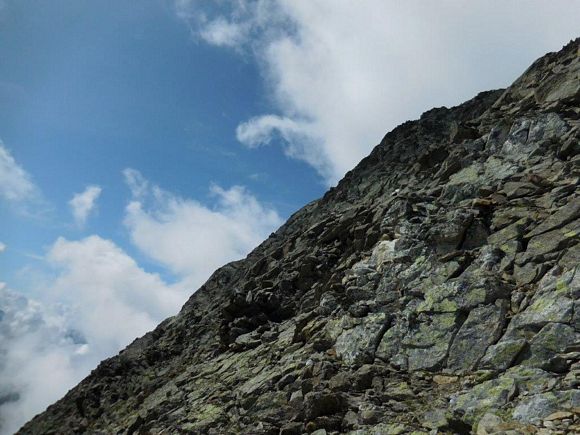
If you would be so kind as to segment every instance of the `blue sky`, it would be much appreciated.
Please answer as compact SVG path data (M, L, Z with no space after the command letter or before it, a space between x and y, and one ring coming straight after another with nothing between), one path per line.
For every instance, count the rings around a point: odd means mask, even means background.
M376 145L387 131L435 106L459 104L483 90L507 86L539 56L558 49L577 35L580 9L576 0L483 1L297 0L118 0L112 1L61 0L0 0L0 358L0 399L8 393L17 398L0 405L0 434L10 433L77 383L102 359L111 355L176 311L219 265L244 256L298 208L323 194Z
M227 187L238 183L250 187L261 200L272 204L284 217L324 191L324 184L312 169L303 163L286 158L279 148L267 148L258 154L236 142L235 129L241 121L272 108L256 64L251 59L226 50L217 49L192 38L188 26L178 18L171 3L153 0L137 1L91 2L60 1L50 2L21 1L7 3L2 11L0 36L0 103L0 137L18 163L29 173L41 192L45 203L30 212L43 214L42 219L26 219L3 206L0 240L10 248L3 260L3 274L20 283L14 273L30 259L25 254L41 255L57 236L76 237L93 232L115 240L126 249L133 250L120 228L125 204L130 194L123 181L122 170L130 166L176 194L206 202L211 182ZM74 194L93 184L102 186L97 216L90 218L82 230L74 226L67 203Z

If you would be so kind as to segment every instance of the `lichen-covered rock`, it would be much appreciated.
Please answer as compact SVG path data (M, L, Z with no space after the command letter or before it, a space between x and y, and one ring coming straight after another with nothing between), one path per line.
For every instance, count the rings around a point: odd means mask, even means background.
M485 353L488 347L500 338L506 313L506 303L500 303L496 305L490 305L478 307L472 310L467 319L463 324L456 335L450 348L447 363L447 367L453 370L466 370L473 369Z
M474 423L479 416L484 413L491 410L497 410L501 408L513 399L517 391L516 382L510 377L505 376L500 378L487 381L477 385L466 392L452 397L451 402L451 409L460 415L462 419L468 423Z
M513 412L513 418L518 421L526 423L538 424L543 419L558 410L572 410L580 405L580 390L569 390L564 391L540 393L530 397L516 406Z
M389 132L373 152L320 199L305 206L244 259L221 267L187 302L179 313L99 366L66 396L22 428L21 434L187 433L212 434L391 434L440 432L451 433L539 433L549 430L573 432L580 399L580 267L578 263L580 197L578 163L580 39L537 60L509 89L485 92L458 107L433 109Z
M498 343L487 348L486 353L480 361L478 365L482 369L505 370L511 366L527 344L526 340L522 339L515 339L513 340L507 339L501 341Z

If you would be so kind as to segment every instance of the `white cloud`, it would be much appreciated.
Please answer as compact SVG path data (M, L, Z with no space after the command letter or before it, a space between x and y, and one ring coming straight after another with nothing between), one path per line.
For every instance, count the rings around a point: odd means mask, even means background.
M253 118L246 122L239 125L236 130L236 136L239 141L251 148L255 148L260 146L269 144L275 131L278 133L289 142L294 135L306 135L308 129L307 125L288 118L284 118L272 115L266 115Z
M87 186L83 192L75 194L69 202L69 205L74 218L77 225L82 227L86 222L87 219L91 212L95 210L96 202L102 191L101 187L92 185L94 186Z
M154 328L161 320L176 313L189 295L189 291L179 285L167 285L158 275L148 273L138 266L133 259L111 241L94 236L78 241L70 241L60 237L47 252L46 261L54 273L54 277L46 282L46 286L33 292L43 301L38 303L0 285L0 423L2 435L12 433L27 420L63 395L103 359L116 353L136 337ZM12 399L3 403L2 397Z
M525 2L492 0L429 2L410 0L404 2L369 0L354 3L346 0L244 0L218 3L218 13L202 1L179 1L180 15L203 40L218 46L226 45L255 56L262 69L268 88L272 89L272 102L279 115L266 114L241 124L237 131L240 140L250 146L270 143L273 134L278 134L287 144L286 153L311 164L329 183L333 183L370 151L386 132L407 119L413 119L433 106L458 104L483 90L507 86L536 58L548 51L557 50L570 39L576 37L580 13L576 1L562 0L548 2L537 0ZM227 29L229 24L240 29L247 29L225 44L218 38L205 37L213 27Z
M124 170L125 180L133 193L126 210L126 226L135 245L150 257L171 270L179 281L170 285L157 274L148 272L115 243L95 235L74 241L59 237L40 260L49 271L36 271L44 276L42 287L26 289L27 298L0 283L0 435L12 433L34 415L59 398L84 377L102 360L116 353L137 337L152 329L162 320L177 313L190 294L218 267L229 261L243 257L281 223L281 219L273 209L263 205L243 187L235 186L227 190L215 185L210 187L211 207L192 200L180 198L147 181L137 170ZM90 200L80 204L93 204Z
M124 178L126 183L130 190L133 197L137 199L143 198L147 194L149 190L149 183L142 175L139 171L129 168L128 168L123 171Z
M243 187L237 185L227 190L215 185L210 188L210 194L214 204L210 207L193 200L180 198L149 183L135 170L126 170L125 175L129 186L134 186L133 180L137 178L143 182L138 186L149 186L145 189L138 189L139 195L130 202L126 209L125 223L130 233L132 242L145 254L161 264L183 279L191 287L196 288L204 282L215 269L230 261L241 258L262 241L268 234L283 222L275 210L262 204Z
M37 199L39 194L38 190L32 180L31 176L18 164L4 144L0 140L0 199L12 204L22 204L28 201L33 201Z
M291 119L287 117L281 117L274 115L263 115L251 119L238 125L236 132L236 139L249 148L257 148L261 146L269 145L276 136L282 137L283 141L285 154L290 157L305 161L315 167L322 176L328 178L333 177L333 168L320 146L323 142L323 138L317 136L316 126L307 121Z
M54 244L48 253L47 260L59 273L51 288L51 296L54 300L65 304L71 308L74 325L85 334L88 342L94 347L99 347L101 352L121 348L133 339L151 329L163 318L176 313L188 296L182 286L168 286L158 275L149 273L140 268L135 261L111 241L97 236L91 236L79 241L69 241L60 237Z
M201 37L207 42L213 45L234 47L240 45L246 37L247 30L245 26L230 22L229 22L222 18L218 18L204 26L201 32Z
M2 253L6 250L7 246L4 243L0 242L0 253Z
M74 359L75 350L78 346L68 335L63 316L56 313L40 304L6 288L1 283L0 292L0 434L12 434L27 420L65 392L68 387L82 378L82 374L75 369L75 365L83 362Z

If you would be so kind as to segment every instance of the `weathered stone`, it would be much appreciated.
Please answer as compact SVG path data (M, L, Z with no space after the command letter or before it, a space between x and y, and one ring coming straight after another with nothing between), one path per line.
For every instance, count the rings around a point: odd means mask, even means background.
M530 239L526 251L526 256L531 259L540 257L566 246L566 244L578 239L578 235L580 231L580 220L566 225L564 227L551 231L545 232Z
M580 406L580 390L569 390L567 391L539 393L528 398L515 407L512 415L515 420L526 423L539 423L544 419L556 411L570 409Z
M342 358L345 363L351 365L364 362L368 357L374 353L374 346L378 337L377 336L387 318L385 314L381 313L377 313L368 316L362 320L362 324L356 326L341 333L336 340L335 347L337 355Z
M489 347L484 356L480 361L478 365L482 369L505 370L511 366L517 357L524 348L526 344L526 340L522 339L517 339L513 340L509 340L501 341L496 344Z
M447 427L449 423L446 416L446 409L434 409L436 410L429 411L424 414L422 418L422 425L427 428L432 429L439 429Z
M507 370L503 376L504 377L513 379L516 383L520 395L523 396L532 395L552 389L557 384L557 377L553 374L538 368L528 367L521 365L517 365Z
M303 432L302 428L304 424L297 422L290 422L285 424L281 427L280 431L280 435L301 435Z
M531 238L547 232L551 230L559 228L572 221L580 217L580 198L572 198L565 206L557 210L554 214L550 216L543 222L528 233L526 235L527 238Z
M518 238L523 235L524 232L530 221L530 218L525 217L518 220L512 224L492 234L488 238L488 243L496 246L501 247L509 241Z
M567 250L560 260L559 260L558 264L562 267L569 270L577 267L580 263L580 244L576 244Z
M497 410L509 402L514 396L517 390L516 385L514 380L508 377L500 378L484 382L474 387L470 390L466 392L452 397L451 405L451 409L461 415L463 420L471 424L475 422L480 415L490 410Z
M573 309L574 305L573 301L561 294L555 293L548 293L534 297L532 304L523 311L515 315L509 325L506 334L509 338L515 331L529 329L538 330L548 323L570 323L572 319Z
M560 148L558 155L562 158L570 158L575 156L580 153L580 140L576 137L570 137L564 142Z
M344 406L344 399L339 393L335 393L328 391L321 392L311 392L306 394L304 398L304 412L305 416L309 421L317 417L334 414L340 412Z
M530 195L535 193L539 190L538 186L531 183L525 182L506 182L503 187L503 190L509 199Z
M506 313L505 304L498 304L499 306L493 305L478 307L472 310L467 319L463 324L456 335L450 348L447 363L447 367L453 370L468 370L474 368L477 363L485 353L488 347L499 338L502 331Z
M329 384L329 389L336 391L345 391L349 390L352 386L352 378L349 373L341 372L330 379Z
M447 355L450 343L457 328L457 315L454 313L445 313L443 314L435 314L428 317L415 328L411 331L409 335L403 339L402 344L407 350L409 370L435 370L441 367Z
M547 270L548 266L542 263L538 264L530 262L521 266L516 264L514 268L514 277L519 284L523 285L527 285L535 282L539 280Z
M476 433L478 435L489 435L493 434L497 432L499 427L503 422L501 418L496 415L492 413L485 413L478 423Z
M536 334L530 342L529 351L523 355L523 364L534 367L538 367L552 371L565 371L567 367L565 360L553 360L559 353L563 353L570 344L580 341L580 333L576 333L572 327L561 323L548 323Z

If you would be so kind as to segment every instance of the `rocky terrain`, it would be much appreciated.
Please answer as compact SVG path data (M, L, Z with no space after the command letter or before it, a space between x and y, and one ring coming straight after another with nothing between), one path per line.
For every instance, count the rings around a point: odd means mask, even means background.
M186 303L180 313L101 364L66 396L22 428L20 434L317 434L349 433L354 435L420 433L536 434L580 432L580 192L580 43L579 39L536 61L510 88L482 93L458 107L434 109L388 133L372 153L321 199L308 204L243 260L221 267Z

